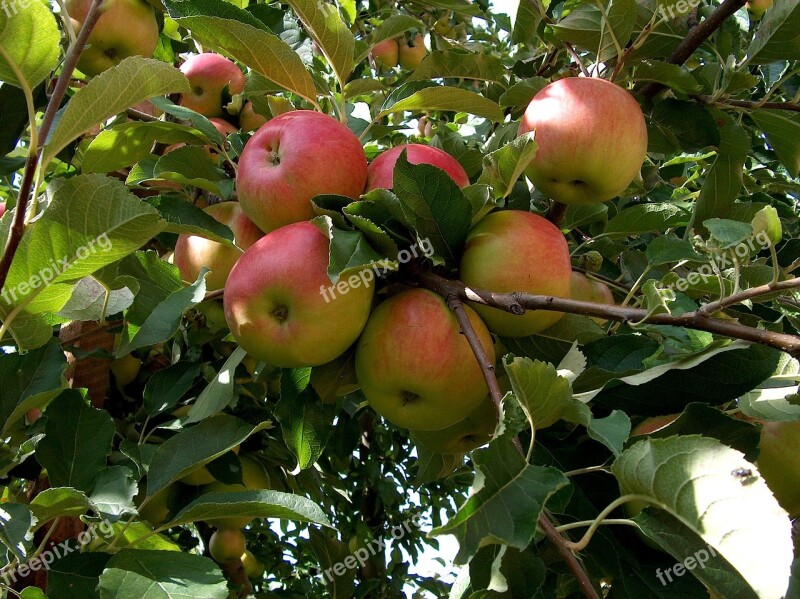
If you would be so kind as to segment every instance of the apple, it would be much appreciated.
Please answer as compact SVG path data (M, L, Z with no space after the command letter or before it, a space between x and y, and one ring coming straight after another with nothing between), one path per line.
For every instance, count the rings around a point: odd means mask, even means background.
M241 130L245 132L255 131L265 124L269 120L264 116L255 112L252 102L248 101L247 100L239 114L239 121Z
M399 47L397 39L391 38L382 41L377 44L371 49L370 53L377 66L390 69L398 65Z
M363 191L367 175L367 163L366 156L359 140L346 126L330 116L315 111L297 110L284 113L270 120L248 140L240 157L236 182L239 199L244 211L258 227L267 233L289 224L311 219L315 216L310 199L319 194L336 194L356 199Z
M87 75L96 75L114 66L126 58L136 55L151 57L157 46L159 35L159 29L154 9L146 0L105 0L100 8L101 14L87 41L87 45L80 57L77 64L78 69ZM93 0L66 0L66 10L77 33L88 13Z
M180 104L197 112L207 117L218 117L224 115L223 104L226 96L243 93L246 81L245 76L236 64L224 56L214 53L208 52L192 56L181 65L180 70L188 78L192 90L187 94L182 94Z
M676 420L681 414L670 414L668 415L664 415L646 418L638 424L631 430L630 437L645 435L648 435L667 426Z
M110 368L114 375L117 386L121 389L132 383L136 378L141 368L142 361L131 354L128 354L112 361Z
M214 492L228 493L249 490L261 490L270 488L270 478L261 464L250 456L241 456L239 460L242 468L242 478L243 484L226 484L219 481L215 481L205 486L202 490L203 494ZM242 529L254 519L247 517L230 517L228 518L216 518L206 520L209 525L222 529Z
M470 232L466 241L460 266L460 278L468 286L495 292L521 292L569 298L571 293L571 266L567 242L559 229L543 217L525 211L507 210L492 213L483 218ZM562 317L562 313L547 311L527 311L524 315L518 316L498 309L474 304L475 309L493 333L508 337L523 337L535 334L551 326Z
M220 563L225 563L240 559L246 548L246 540L242 531L238 529L219 529L213 533L209 542L209 551L214 560Z
M627 91L611 82L597 78L581 78L569 77L549 84L536 94L525 111L518 134L534 131L539 150L525 171L538 190L558 202L570 205L594 204L610 200L623 192L639 173L646 156L648 138L644 116L637 102Z
M255 556L251 551L245 550L241 557L241 559L246 575L251 579L259 579L263 577L265 573L265 567Z
M464 454L491 441L497 425L498 413L496 406L489 396L486 396L482 402L464 419L442 430L436 431L410 431L410 435L417 444L432 451L447 454Z
M6 202L0 202L0 217L2 217L5 213L7 208L6 206Z
M395 165L402 152L406 150L406 158L412 164L430 164L445 171L461 189L470 185L469 177L459 162L448 153L440 149L420 144L403 144L390 149L377 156L369 165L367 172L367 181L365 193L377 188L393 189L393 173Z
M359 387L355 373L354 362L354 357L351 353L347 353L326 364L313 369L310 378L310 383L318 394L322 402L328 404L335 403L337 398L356 391Z
M424 38L422 34L418 33L410 45L405 37L400 37L398 42L399 48L399 63L402 68L408 70L413 70L417 68L427 54L427 50L424 43Z
M762 422L760 441L760 452L756 464L765 481L774 494L778 502L789 514L792 519L800 515L800 462L798 458L800 454L800 422Z
M612 292L606 284L600 281L591 278L580 272L573 271L571 278L571 297L573 299L602 304L614 305L615 303ZM605 319L592 317L595 321L602 324L607 321Z
M761 18L767 9L771 8L773 5L773 0L751 0L746 3L746 6L751 15L753 19L757 20Z
M160 527L168 521L168 516L170 512L170 504L176 495L177 489L175 485L170 485L155 493L147 502L143 508L139 508L139 514L142 519L154 527ZM137 508L142 505L146 496L144 488L133 498Z
M327 236L309 221L285 226L269 233L244 252L232 269L225 287L224 302L226 320L235 339L247 353L276 367L318 366L334 360L356 341L369 317L374 287L362 285L361 277L343 275L334 291L327 270L329 259L329 242Z
M230 247L199 236L181 235L176 243L173 262L179 269L183 280L192 282L196 280L202 267L207 267L211 270L206 277L206 288L208 292L223 289L230 271L243 252L264 235L245 215L237 202L228 201L209 206L204 211L219 222L229 227L234 235L236 247Z
M428 431L445 429L464 419L485 399L488 390L480 367L453 313L439 295L424 289L410 289L388 298L373 311L357 346L355 360L356 375L366 398L376 412L397 426L417 431ZM466 312L491 363L496 360L491 336L482 321L472 309L465 305Z

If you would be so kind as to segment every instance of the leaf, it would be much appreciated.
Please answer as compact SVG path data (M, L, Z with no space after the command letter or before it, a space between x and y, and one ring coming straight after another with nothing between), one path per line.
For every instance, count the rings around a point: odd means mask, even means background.
M541 23L542 15L540 11L536 9L534 2L529 2L522 0L518 2L517 12L514 15L511 40L515 43L530 44L534 42L537 29Z
M0 80L20 88L31 90L43 81L58 65L60 54L60 32L54 15L47 5L39 2L15 3L2 4L0 15Z
M749 61L755 64L765 64L775 61L796 60L800 59L800 43L797 42L800 29L800 4L790 1L777 3L767 12L759 25L747 51Z
M57 396L66 385L63 375L67 365L66 359L58 341L52 338L47 345L24 354L16 353L0 355L0 407L3 424L1 436L6 437L11 428L21 420L26 411L33 408L43 408L49 401Z
M281 427L285 443L297 459L299 468L303 470L313 465L323 453L332 429L332 414L328 413L317 394L310 385L311 368L299 368L291 370L283 369L281 376L281 390L280 399L275 408L274 414Z
M536 94L550 82L542 77L533 77L518 82L510 87L500 96L499 103L502 108L515 107L526 107Z
M113 521L128 513L135 513L136 509L133 502L133 498L137 493L137 482L129 468L117 465L106 468L98 476L89 498L93 506L105 519Z
M501 148L483 156L483 170L477 184L485 184L491 186L495 199L504 198L510 194L514 185L535 156L538 146L534 139L535 133L531 132L518 137Z
M433 482L442 479L451 474L464 464L464 454L442 454L428 450L423 447L417 447L418 456L417 461L417 471L412 482L413 485L417 486Z
M604 232L610 234L636 235L648 232L659 231L684 225L688 223L690 217L687 212L672 204L654 203L656 204L642 204L626 208L609 220Z
M247 354L241 347L237 347L229 357L211 382L205 387L191 407L187 415L184 425L195 423L221 411L230 404L234 397L234 375L236 368Z
M222 169L215 166L209 158L205 149L198 146L182 146L159 158L155 163L151 179L163 179L176 182L185 186L198 187L226 199L231 196L233 189L233 182Z
M702 88L686 67L653 60L647 60L632 66L636 68L635 77L637 81L652 81L661 83L680 93L689 95L702 93Z
M354 63L355 40L349 28L339 15L339 11L336 5L322 0L286 0L308 30L311 36L316 42L336 74L342 90L353 69Z
M182 431L164 442L153 455L148 473L147 496L151 496L180 478L226 453L256 432L268 426L269 422L264 422L254 427L235 417L227 415L216 415L208 418L196 425Z
M181 361L154 373L150 378L145 386L143 394L143 402L146 413L151 417L172 409L193 386L195 379L201 374L201 366L197 363Z
M327 272L333 284L336 284L344 273L357 273L354 277L383 264L382 256L373 249L369 243L366 236L360 231L352 231L336 228L330 216L319 216L311 221L330 239L329 260ZM368 281L364 280L365 286Z
M503 112L496 103L478 94L459 88L433 85L419 90L389 105L390 95L377 118L382 118L396 112L409 111L447 111L464 112L498 122L504 121ZM402 90L398 87L395 91Z
M409 81L418 80L429 80L439 78L462 78L476 80L502 82L506 70L500 58L492 55L464 51L464 50L451 49L449 50L434 50L425 57L409 78Z
M65 555L53 563L48 572L47 581L47 588L49 599L73 599L77 597L84 599L100 599L97 590L98 579L111 556L107 553L93 552L79 553L74 551Z
M780 507L754 465L745 460L743 454L708 437L681 436L641 441L628 448L612 465L612 473L617 477L622 494L639 494L655 498L672 516L728 561L758 597L782 597L788 584L792 556L791 523L785 511ZM685 559L687 544L673 528L668 534L657 535L658 542L680 560ZM702 567L692 572L705 582L713 582L714 577ZM734 474L741 469L757 473L745 480Z
M354 583L357 569L348 569L340 575L332 569L335 565L343 562L351 554L348 545L312 527L309 531L310 546L323 574L323 579L332 597L336 599L348 599L353 596L355 589Z
M167 144L185 143L194 144L208 143L212 142L198 132L179 124L163 121L151 122L127 122L103 131L92 140L85 152L80 166L84 173L105 173L115 171L134 164L150 155L151 148L155 142Z
M546 501L553 493L569 484L568 478L554 468L528 464L508 437L503 436L495 440L487 448L474 451L472 457L477 469L470 497L454 517L445 524L431 531L431 535L453 534L459 542L459 551L455 559L456 564L466 563L476 554L480 546L490 543L504 543L521 550L526 548L533 539L536 531L538 518Z
M24 562L29 554L33 549L33 534L31 530L36 523L36 519L26 505L17 503L5 502L0 505L0 540L20 562Z
M118 281L119 288L110 288L106 287L93 277L84 277L78 281L72 291L72 295L65 305L58 312L58 316L70 320L99 321L112 315L121 313L133 303L134 297L134 291L128 288L126 282Z
M152 551L136 549L122 549L111 557L99 578L98 588L101 599L155 599L189 597L201 597L205 599L226 599L228 595L227 583L218 566L210 559L196 554L166 551Z
M721 248L730 248L753 236L753 226L749 223L745 223L733 220L716 218L703 221L703 225L709 232L711 238L719 243Z
M800 174L800 113L792 114L783 110L760 109L753 111L750 115L760 129L766 133L768 142L774 150L779 159L784 165L791 176L797 178Z
M165 231L172 233L200 236L222 244L229 247L234 247L234 235L229 227L215 219L199 207L180 198L171 195L150 197L144 201L157 209L166 223Z
M317 504L306 498L298 495L271 490L251 490L232 492L213 492L204 494L182 509L167 526L171 527L186 523L223 517L236 517L273 518L313 524L330 527L331 525L328 518Z
M153 97L175 93L188 93L190 89L188 81L180 71L171 65L161 61L137 56L131 56L96 76L74 94L65 108L51 137L46 144L42 160L43 164L49 164L56 155L71 142L95 125L135 104Z
M89 501L85 493L70 487L51 487L42 491L34 497L28 507L36 518L38 527L59 516L70 517L77 517L86 513L89 508Z
M703 257L695 252L690 240L681 239L674 235L663 235L654 239L648 243L646 250L646 254L648 262L651 266L655 266L677 262L685 260L700 261L706 261Z
M613 410L607 417L599 419L593 418L587 429L589 437L601 443L610 449L615 456L619 456L622 452L624 444L630 434L631 428L631 422L629 417L624 412L617 410Z
M612 0L606 10L608 21L598 6L591 4L583 4L552 26L556 35L560 40L572 43L591 52L597 52L601 61L606 61L618 55L618 43L620 48L625 48L633 32L636 16L636 5L634 0Z
M48 406L44 440L40 441L36 449L36 459L47 470L50 483L55 486L73 487L84 492L90 491L98 475L106 466L107 457L111 450L115 431L114 422L108 412L91 407L83 396L76 390L66 390Z
M471 207L464 194L447 174L439 168L426 164L414 165L408 162L405 150L399 156L395 166L393 182L394 191L401 203L402 210L407 220L415 230L420 240L427 239L434 249L436 254L453 263L457 262L471 224Z

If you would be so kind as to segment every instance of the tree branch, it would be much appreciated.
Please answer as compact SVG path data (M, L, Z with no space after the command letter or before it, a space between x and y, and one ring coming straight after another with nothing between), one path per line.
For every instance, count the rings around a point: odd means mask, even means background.
M38 135L40 144L44 145L54 121L56 114L65 95L79 58L87 42L90 35L100 16L100 8L104 0L93 0L81 29L67 57L45 111ZM14 219L0 265L0 290L4 286L14 257L24 234L26 213L31 194L38 191L32 189L35 173L39 163L42 149L38 148L36 152L28 157L15 211Z
M713 105L725 108L766 109L786 110L787 111L800 112L800 104L788 102L763 102L739 100L714 100L710 97L705 95L693 96L698 102L708 105Z

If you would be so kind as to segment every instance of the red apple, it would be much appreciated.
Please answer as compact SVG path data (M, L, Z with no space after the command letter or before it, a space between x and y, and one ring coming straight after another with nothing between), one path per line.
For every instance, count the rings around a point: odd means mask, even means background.
M480 221L468 235L460 266L460 278L466 285L495 292L522 292L563 297L571 297L571 266L567 242L558 228L544 218L525 211L508 210L491 213ZM475 308L492 332L509 337L522 337L535 334L549 327L562 317L562 313L547 311L529 311L520 316L497 309L475 304Z
M417 431L442 430L466 418L485 398L488 390L482 372L465 336L461 333L457 318L439 295L425 289L411 289L390 297L374 310L359 341L356 352L356 375L366 398L375 411L397 426ZM491 336L482 321L472 309L465 307L469 318L490 361L494 364L495 354Z
M488 395L467 417L451 426L439 431L410 431L410 435L417 444L432 451L448 454L463 454L490 442L497 426L498 412L494 403Z
M747 10L749 10L753 19L758 20L763 16L764 12L773 6L773 0L751 0L746 3Z
M399 63L402 68L408 70L413 70L417 68L427 54L427 50L424 43L424 38L422 34L418 33L410 45L405 37L400 37L398 42L399 48Z
M231 95L242 93L246 82L245 76L236 64L225 57L215 53L204 53L190 57L181 65L180 70L188 79L191 86L191 92L182 95L180 104L208 117L218 117L224 115L223 106L223 93Z
M334 360L356 341L369 316L374 287L361 285L359 276L343 277L333 294L327 271L329 259L329 240L317 227L307 221L285 226L266 235L245 252L232 269L225 287L224 302L226 320L235 339L247 353L276 367L318 366Z
M146 0L105 0L100 8L101 14L87 41L87 46L82 53L77 64L79 70L90 76L96 75L117 64L125 58L136 55L151 57L158 44L159 30L154 9ZM89 11L92 0L66 0L66 9L76 32L79 30Z
M226 563L240 559L246 548L246 539L242 531L238 529L219 529L213 533L209 542L209 551L214 560L220 563Z
M393 173L395 165L401 153L405 150L407 160L412 164L430 164L443 170L454 180L459 187L464 188L470 184L468 175L458 161L446 152L440 149L420 144L405 144L390 149L382 153L373 160L368 167L367 176L366 192L378 188L393 189Z
M391 38L382 41L377 44L371 49L370 53L376 64L380 67L389 69L397 66L399 55L399 47L397 39Z
M642 435L647 435L663 428L664 428L676 420L681 414L670 414L647 418L642 421L633 428L630 434L631 437Z
M204 211L218 221L228 226L234 234L235 243L239 248L230 247L199 236L181 235L175 246L173 262L179 269L183 280L194 282L202 267L207 267L211 270L206 277L206 287L208 292L224 288L229 273L242 253L262 237L263 233L245 216L237 202L222 202L208 207Z
M573 270L571 277L571 296L573 299L596 303L612 305L615 304L614 298L612 292L606 284L600 281L593 279L582 273ZM593 318L597 322L602 323L607 322L603 318Z
M264 125L268 120L265 116L255 112L252 102L248 101L244 105L239 114L239 121L241 130L247 132L254 131Z
M554 200L569 205L594 204L609 200L623 192L639 173L646 156L648 138L644 116L637 102L626 90L603 79L569 77L549 84L536 94L528 106L519 129L519 135L534 131L539 150L525 171L537 189Z

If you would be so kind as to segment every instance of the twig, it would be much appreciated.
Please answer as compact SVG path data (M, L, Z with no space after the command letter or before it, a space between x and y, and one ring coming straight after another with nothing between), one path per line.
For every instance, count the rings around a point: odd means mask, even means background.
M555 201L554 200L546 216L548 220L558 227L560 228L562 224L568 208L568 205Z
M650 314L643 309L596 303L558 297L520 293L497 293L468 287L459 281L449 280L429 272L420 272L418 276L419 283L445 297L454 295L461 299L500 309L520 316L527 310L545 310L590 316L627 323L642 323L677 326L714 333L727 337L749 341L776 348L800 358L800 337L746 326L734 321L711 318L701 309L680 315L664 314ZM800 286L800 277L779 283L780 287L771 286L749 289L725 299L722 308L762 295Z
M718 311L735 304L741 303L745 301L776 292L792 289L800 288L800 277L772 283L750 288L722 299L706 304L697 311L705 316L709 316Z
M159 118L133 108L127 108L126 111L127 116L133 119L146 122L150 122L159 121Z
M693 28L667 60L668 63L682 65L722 24L728 18L745 5L746 0L724 0L710 16ZM666 87L661 83L652 82L645 86L642 90L642 96L651 97Z
M38 133L38 138L43 146L47 138L59 107L65 95L79 58L87 42L90 35L100 16L100 8L104 0L93 0L81 29L78 34L75 43L70 50L49 101ZM41 155L41 150L28 158L19 193L14 219L0 265L0 290L4 286L14 257L24 234L26 213L31 194L37 191L32 189L35 174Z
M719 106L721 107L753 109L771 109L791 111L796 112L800 112L800 104L788 102L762 102L738 100L721 100L723 101L713 100L711 97L704 95L693 96L699 102L703 104Z

